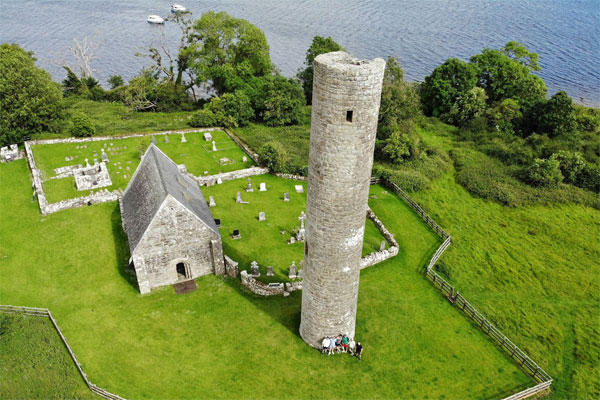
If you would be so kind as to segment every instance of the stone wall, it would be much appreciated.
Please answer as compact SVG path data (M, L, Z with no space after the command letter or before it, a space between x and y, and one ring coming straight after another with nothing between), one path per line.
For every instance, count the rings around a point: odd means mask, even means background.
M174 284L179 280L176 268L177 263L184 263L186 271L186 279L192 279L205 275L215 273L215 266L217 266L217 272L224 268L222 256L214 260L213 255L219 256L212 248L211 241L217 241L221 246L221 238L219 234L211 229L191 212L170 196L167 196L165 201L148 227L142 238L133 251L132 257L141 294L148 293L152 288Z
M285 287L283 283L267 284L258 281L248 274L248 271L242 270L240 274L241 278L241 284L252 292L259 295L264 296L284 295L285 291Z
M313 99L310 144L307 201L307 217L300 336L311 346L318 347L323 337L343 333L354 336L362 248L380 99L385 63L383 59L367 60L358 60L341 51L319 55L314 61Z
M235 278L239 275L239 266L238 262L235 261L226 255L224 255L224 259L225 271L228 276Z
M230 138L249 156L255 163L259 165L261 164L259 155L255 152L243 141L239 138L233 132L226 128L223 129Z
M189 173L188 172L188 176L202 186L211 186L217 183L217 180L220 179L223 181L227 181L259 175L270 173L268 168L258 167L254 166L249 168L229 172L206 176L195 176Z

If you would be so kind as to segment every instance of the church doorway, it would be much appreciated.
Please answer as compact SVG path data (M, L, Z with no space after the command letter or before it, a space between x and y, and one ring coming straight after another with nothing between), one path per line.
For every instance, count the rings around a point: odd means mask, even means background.
M187 269L184 263L181 262L176 265L177 279L179 280L183 280L188 278Z

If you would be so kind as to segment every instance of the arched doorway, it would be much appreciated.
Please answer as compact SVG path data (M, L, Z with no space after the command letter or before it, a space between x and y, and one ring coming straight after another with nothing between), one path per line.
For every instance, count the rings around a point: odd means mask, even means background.
M180 262L176 264L177 279L180 280L184 280L189 278L188 275L188 271L185 264L186 263Z

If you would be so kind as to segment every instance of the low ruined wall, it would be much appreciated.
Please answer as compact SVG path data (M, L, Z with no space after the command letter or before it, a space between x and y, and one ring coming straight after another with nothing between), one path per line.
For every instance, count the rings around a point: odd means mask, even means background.
M291 293L291 292L299 290L302 290L303 282L301 281L296 281L292 282L287 282L285 285L286 291Z
M42 215L46 215L68 209L89 205L114 201L119 200L120 193L117 191L100 190L87 196L64 200L54 203L47 203L45 207L42 208L40 201L40 207Z
M259 155L255 152L242 140L230 130L226 128L221 129L249 156L256 164L260 165L260 159Z
M241 275L241 282L243 286L247 288L252 292L259 295L263 296L284 295L285 291L285 287L283 283L274 284L270 285L258 281L249 275L247 271L243 270L240 275Z
M229 276L235 278L238 276L239 272L238 262L235 261L226 255L224 255L225 273Z
M288 174L278 173L274 173L275 176L286 179L291 179L301 181L306 181L308 180L307 177L300 175Z
M219 178L223 181L229 181L237 179L266 174L270 172L268 168L258 167L254 166L249 168L229 172L206 176L195 176L188 173L188 176L198 183L200 185L211 186L215 184Z
M397 255L399 251L399 247L393 235L384 225L372 210L368 207L367 212L367 218L373 221L379 231L391 246L387 249L386 249L371 253L366 256L361 258L360 263L360 270L377 264Z

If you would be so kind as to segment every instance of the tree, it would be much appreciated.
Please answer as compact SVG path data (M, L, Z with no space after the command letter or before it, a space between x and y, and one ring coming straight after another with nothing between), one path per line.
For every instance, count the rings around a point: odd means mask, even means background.
M226 93L219 97L212 98L210 102L205 105L204 109L214 113L216 124L228 127L246 126L254 117L254 111L251 106L250 100L243 90L239 90L233 93Z
M535 53L529 52L525 46L517 42L508 42L504 48L497 50L486 48L479 54L471 57L471 63L476 67L478 78L478 86L485 89L490 104L511 98L519 103L524 110L529 110L537 103L544 100L547 92L546 85L541 78L530 73L541 69L537 63L539 56Z
M312 97L313 77L314 73L313 64L314 60L318 55L336 51L345 51L345 49L338 44L330 37L325 38L321 36L315 36L311 45L307 51L304 65L306 67L298 72L297 76L301 83L306 100L306 104L312 104Z
M431 75L427 76L421 86L421 100L425 114L438 117L449 112L458 97L464 95L476 85L477 81L477 71L473 65L451 57L440 66L434 69Z
M263 90L264 95L260 114L263 121L270 126L277 126L297 124L301 120L304 103L304 97L302 89L299 83L294 79L284 77L279 74L269 79Z
M95 132L95 127L90 118L82 113L76 113L71 117L72 125L70 129L70 135L77 137L86 137L93 136Z
M271 171L276 172L284 172L288 162L288 157L284 147L278 142L271 141L264 144L259 150L259 155L261 160Z
M448 113L441 115L441 119L446 122L458 126L465 126L474 120L474 119L484 115L486 108L486 101L487 97L484 90L479 87L474 87L466 93L458 96Z
M573 152L561 150L550 157L551 160L555 160L559 162L559 167L565 182L571 184L575 184L580 173L584 168L586 163L582 156L580 152Z
M488 109L486 113L489 127L493 130L510 134L514 134L514 126L522 117L521 108L518 102L512 99L505 99L497 103L493 107Z
M402 121L385 141L381 151L381 158L392 162L393 163L399 163L405 160L413 159L418 154L419 144L419 139L415 132L414 121L410 119Z
M108 82L112 90L116 88L124 85L124 81L122 77L119 75L113 75L109 77Z
M577 130L577 123L575 117L575 109L573 106L572 99L563 91L559 91L548 100L540 104L540 109L536 116L537 118L537 127L540 132L547 133L550 138L561 136L566 138Z
M186 52L190 69L196 74L196 84L206 83L210 82L218 94L235 91L244 88L244 82L254 77L267 76L273 71L269 53L269 47L264 34L260 29L245 20L234 18L224 12L217 13L210 11L203 14L200 19L195 22L190 33L193 43Z
M0 144L4 145L9 143L22 142L27 135L44 131L55 132L60 128L64 114L64 106L60 89L51 79L49 74L35 66L35 59L31 52L27 52L17 45L4 43L0 45Z

